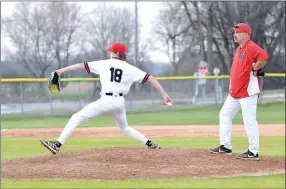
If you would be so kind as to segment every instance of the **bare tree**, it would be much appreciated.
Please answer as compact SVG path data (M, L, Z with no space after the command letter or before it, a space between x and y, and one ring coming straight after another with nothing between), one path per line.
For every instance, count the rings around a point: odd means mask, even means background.
M133 9L113 7L114 6L109 6L105 3L98 3L94 10L88 17L86 23L84 30L85 30L85 36L83 50L87 56L83 61L84 61L88 58L95 60L104 59L108 58L108 52L104 49L116 41L119 41L127 45L127 61L132 64L135 64L134 58L135 52L135 17ZM140 39L138 41L139 45L137 65L134 65L140 68L142 63L148 58L148 50L151 48ZM95 86L94 95L99 89L99 83L95 82ZM140 26L138 29L139 35L140 33ZM94 74L93 77L97 77Z
M70 63L70 54L74 47L73 45L75 40L74 38L77 31L80 27L79 23L81 18L80 15L80 8L77 4L61 2L31 3L17 3L11 17L3 18L3 30L6 36L9 38L13 45L13 49L9 53L9 58L16 60L18 64L28 70L32 77L45 77L48 71L66 66Z
M108 6L104 3L99 3L92 13L88 17L87 24L85 28L86 34L85 42L86 46L86 51L92 54L95 53L99 57L93 57L96 59L103 59L109 57L105 50L105 48L115 41L120 41L130 47L134 40L134 28L135 30L133 12L132 12L126 8L115 8ZM132 55L134 50L132 48L128 48L128 56Z
M211 6L214 11L210 11L209 7L209 2L200 2L200 7L196 6L197 2L188 2L187 5L189 6L193 5L197 8L193 11L186 9L187 15L198 14L201 16L201 25L202 29L194 28L195 32L205 31L208 35L208 43L210 38L210 34L212 33L212 38L214 46L213 53L219 57L219 61L213 63L221 68L224 74L228 74L232 61L232 57L235 46L230 28L235 24L242 22L249 23L252 29L252 34L251 38L260 45L264 47L271 55L273 50L277 48L275 47L286 43L273 36L277 35L283 38L283 33L285 38L285 24L280 24L285 22L285 7L285 2L212 2ZM272 44L271 48L266 46L268 44ZM195 21L189 18L189 22L193 22ZM268 43L271 39L273 43ZM210 28L210 20L211 22L212 27ZM268 35L272 33L272 37ZM211 20L211 17L216 18ZM283 19L278 19L279 17Z
M53 2L48 5L49 15L51 15L50 22L50 29L51 39L53 39L52 48L56 58L56 67L58 68L67 66L72 63L70 59L72 57L72 53L76 55L78 50L76 47L77 41L80 37L78 32L82 25L81 21L82 21L83 17L80 12L80 5L73 3L57 2Z
M193 26L193 22L188 22L188 18L183 10L187 7L179 2L169 2L165 3L162 3L162 7L159 14L157 21L154 26L154 30L156 37L161 44L167 48L164 49L170 60L170 61L174 68L174 75L176 75L183 61L181 60L185 59L188 54L187 52L193 51L198 51L198 47L199 39L196 35L191 35L193 30L190 28ZM190 20L192 16L188 15Z

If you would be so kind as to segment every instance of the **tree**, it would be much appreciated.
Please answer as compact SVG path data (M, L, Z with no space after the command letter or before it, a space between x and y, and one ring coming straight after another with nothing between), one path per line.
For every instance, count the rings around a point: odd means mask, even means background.
M114 41L119 41L123 43L127 46L127 59L128 63L133 64L135 63L134 59L135 51L135 17L133 9L113 7L114 6L109 6L105 3L98 3L96 7L88 17L84 29L86 38L83 41L84 45L82 50L87 57L84 61L88 58L93 59L91 60L107 59L109 55L105 48L111 45ZM138 55L137 67L141 68L141 64L149 57L147 53L150 48L140 39L138 40L139 44ZM95 82L94 91L94 96L99 88L99 83ZM140 35L140 26L138 31ZM93 77L97 77L94 74Z
M77 39L80 39L80 35L79 30L81 29L83 16L81 15L80 10L81 9L79 5L74 3L57 2L53 2L48 5L49 16L51 14L50 23L49 21L51 30L50 32L52 41L53 41L52 46L56 59L56 67L59 68L68 66L72 63L71 58L75 57L78 54L76 46L78 45ZM71 53L75 54L75 56L72 56Z
M17 3L11 17L7 17L3 19L3 30L5 34L10 40L14 47L9 51L8 56L9 59L16 60L18 64L28 70L31 76L38 78L39 77L46 77L46 74L53 69L57 69L69 65L71 60L71 52L75 45L75 39L77 31L80 29L80 22L81 18L80 13L80 7L74 3L57 2L35 3L24 3Z
M168 2L166 3L162 3L162 7L158 16L157 21L154 26L154 31L156 38L162 45L166 47L164 50L169 57L170 61L174 68L174 75L176 75L179 69L183 62L182 60L185 59L188 54L187 52L193 52L198 51L199 38L197 34L193 35L192 30L193 24L192 19L190 15L188 15L191 22L189 22L184 11L185 6L179 2Z
M285 2L211 2L213 10L217 10L211 12L209 8L209 2L200 2L200 6L194 11L186 9L187 15L198 14L196 15L201 15L201 21L203 29L194 28L195 32L205 31L209 34L212 33L212 38L214 46L213 52L219 57L220 61L213 64L221 68L223 74L228 74L229 72L232 61L232 56L234 51L235 45L232 38L232 34L230 29L235 23L244 22L250 24L252 31L251 39L263 47L272 54L272 50L275 50L279 45L279 49L284 49L280 47L285 46L285 24L281 24L285 22ZM274 36L269 36L269 34L278 35L283 39L283 33L284 35L284 42L276 37ZM187 5L196 7L196 2L188 2ZM211 20L213 28L208 27ZM189 16L189 22L195 22ZM272 44L272 47L267 47L267 44ZM210 20L211 16L216 19ZM212 32L208 31L212 28ZM272 43L267 43L271 41L272 39Z

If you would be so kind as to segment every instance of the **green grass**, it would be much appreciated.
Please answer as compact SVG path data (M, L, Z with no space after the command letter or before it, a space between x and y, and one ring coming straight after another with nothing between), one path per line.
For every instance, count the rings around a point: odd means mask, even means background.
M219 118L218 119L220 108L222 107L214 106L208 107L202 107L194 108L183 110L171 110L160 112L152 112L130 113L127 115L129 124L132 125L195 125L193 124L202 125L213 125L218 124ZM27 117L9 118L2 120L2 129L25 128L61 128L65 126L70 117L52 117L48 116L46 117L41 116L37 117ZM258 106L257 119L260 124L285 124L285 103L272 103L270 104L262 104ZM111 117L105 116L101 116L82 123L80 127L110 126L115 126L115 121ZM241 111L235 117L233 121L234 124L243 124Z
M109 181L74 181L52 180L11 180L3 179L1 180L3 189L4 188L56 188L54 187L61 188L285 188L285 174L283 175L279 175L256 177L245 177L227 178L205 179L190 179L156 180L145 180L141 179L135 180Z
M2 144L1 159L5 160L6 159L35 156L38 155L45 155L50 153L44 148L40 145L39 138L31 137L32 138L26 137L21 138L15 137L4 137L1 139ZM103 138L87 137L70 137L67 142L63 147L61 152L94 148L112 147L127 146L145 146L128 137L109 138L101 137ZM201 148L206 149L217 146L219 142L218 137L164 137L160 138L150 138L154 140L164 147L179 147ZM285 137L260 137L260 147L261 145L260 154L262 156L270 156L285 157ZM248 146L248 142L246 137L236 137L232 139L234 153L241 153L246 151ZM55 139L53 138L47 138L50 139Z
M240 188L285 188L285 174L279 175L252 177L219 178L213 179L181 179L159 180L146 179L113 181L82 181L60 180L25 180L1 179L1 188L191 188L229 188L233 187ZM211 107L197 108L179 111L152 112L138 113L128 113L129 125L165 125L218 124L218 116L220 107L212 106ZM11 137L1 137L1 159L5 160L13 158L29 157L49 154L46 149L41 146L39 142L40 138L32 137L13 138ZM111 138L79 137L70 137L66 144L62 148L61 152L94 148L129 146L144 146L133 139L126 137ZM37 118L25 117L22 119L11 118L2 120L2 128L28 128L63 127L70 117L39 117ZM219 142L218 137L164 137L160 138L150 138L159 143L164 147L173 147L208 148L215 147ZM285 103L275 103L273 104L263 104L258 106L258 122L261 124L285 124ZM268 156L285 158L285 137L260 137L260 156ZM82 123L80 127L101 126L114 126L114 120L107 117L98 117L86 122ZM234 153L239 153L244 152L247 148L248 142L246 137L233 137L232 141ZM239 112L234 119L234 124L241 124L243 119ZM50 137L47 139L56 139Z

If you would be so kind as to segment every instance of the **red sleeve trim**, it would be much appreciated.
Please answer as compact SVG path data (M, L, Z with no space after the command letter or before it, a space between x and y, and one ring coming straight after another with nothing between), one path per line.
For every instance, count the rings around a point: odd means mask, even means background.
M84 65L87 73L90 74L90 69L87 62L84 62Z
M146 74L143 80L142 79L142 84L145 84L148 79L150 75L151 74Z

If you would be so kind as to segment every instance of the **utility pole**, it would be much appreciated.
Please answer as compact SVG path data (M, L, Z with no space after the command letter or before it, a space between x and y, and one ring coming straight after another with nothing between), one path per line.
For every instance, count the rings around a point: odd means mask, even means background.
M204 61L204 50L203 46L204 48L203 41L204 43L203 38L203 34L202 27L201 18L200 14L198 14L199 28L200 35L199 33L200 41L200 49L201 57L201 61ZM198 2L198 8L200 11L201 6L200 2Z
M134 41L135 47L135 55L134 66L138 67L138 13L137 0L135 0L135 43ZM135 90L136 92L139 91L139 85L137 84L135 84Z
M210 65L212 61L212 45L213 45L212 41L213 25L213 21L212 6L212 2L207 2L208 4L207 9L208 7L208 17L207 34L207 61L208 65Z
M138 59L138 13L137 0L135 0L135 66L138 66L138 61L137 63Z

